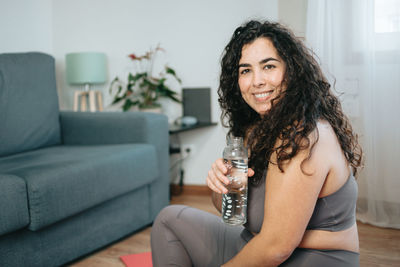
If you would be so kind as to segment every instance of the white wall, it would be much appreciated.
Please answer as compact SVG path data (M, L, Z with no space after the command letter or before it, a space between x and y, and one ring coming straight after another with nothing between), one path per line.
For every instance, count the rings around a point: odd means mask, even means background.
M13 52L19 52L38 51L52 54L52 0L0 0L0 53Z
M159 43L167 52L160 57L161 61L172 66L183 80L182 87L210 87L212 91L212 120L219 123L220 110L217 101L217 93L220 56L233 31L238 25L251 18L256 18L276 20L278 16L278 0L251 0L245 1L215 0L170 0L166 1L158 0L143 1L139 0L56 0L0 0L0 53L9 52L40 51L54 55L56 60L57 83L61 109L67 110L72 108L72 100L73 88L65 83L65 53L83 51L98 51L106 53L108 58L109 82L117 75L123 77L131 66L127 55L131 53L142 54ZM212 162L221 155L225 142L225 130L219 124L218 126L181 133L179 136L183 144L192 144L196 147L194 154L184 162L185 170L185 184L204 184L204 178ZM179 105L169 102L166 111L172 120L182 113ZM108 91L109 83L94 88L103 92L106 105L112 101Z
M296 35L300 37L305 37L306 28L307 10L307 0L279 0L278 11L279 22L280 22L291 28Z
M205 0L201 1L177 0L162 1L117 0L113 1L103 0L62 0L53 2L54 54L57 60L57 77L61 95L61 109L71 109L73 88L69 87L65 82L64 73L64 58L66 53L82 51L99 51L107 54L110 80L116 76L125 74L130 65L127 55L131 53L141 54L160 43L167 52L161 58L175 69L183 81L182 87L212 87L212 117L214 121L219 122L220 111L217 101L216 90L218 86L219 66L220 57L224 47L230 38L235 28L250 18L260 18L277 19L277 0L255 0L243 1L221 0ZM220 126L196 130L179 134L182 143L195 145L195 153L184 162L185 170L185 184L204 184L206 174L212 162L221 155L225 142L225 130ZM167 110L167 114L173 117L180 115L181 111L179 105L173 105L173 109ZM111 101L107 85L95 88L102 91L107 104Z

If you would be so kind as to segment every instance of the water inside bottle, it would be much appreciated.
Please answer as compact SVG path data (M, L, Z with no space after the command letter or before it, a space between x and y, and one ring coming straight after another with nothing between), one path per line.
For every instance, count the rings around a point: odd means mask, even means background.
M241 159L234 159L230 160L225 160L225 164L226 164L229 170L227 176L231 182L227 187L228 193L222 195L222 218L225 223L236 225L240 225L246 223L247 201L247 160Z

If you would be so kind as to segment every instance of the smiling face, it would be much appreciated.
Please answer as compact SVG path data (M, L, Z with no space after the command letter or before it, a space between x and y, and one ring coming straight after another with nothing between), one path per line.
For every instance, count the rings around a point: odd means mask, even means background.
M262 115L266 113L271 107L271 100L277 97L283 88L284 87L282 83L285 74L286 66L282 59L278 55L277 51L270 40L264 37L260 37L252 42L243 46L242 53L239 63L238 84L243 98L247 104L259 114Z

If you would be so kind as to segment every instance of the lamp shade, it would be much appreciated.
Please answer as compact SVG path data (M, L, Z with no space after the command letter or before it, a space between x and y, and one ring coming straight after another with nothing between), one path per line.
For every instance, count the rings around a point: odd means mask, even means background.
M106 60L106 56L104 53L90 52L81 52L79 53L70 53L66 55L66 70L67 80L69 84L98 84L105 83L107 79Z

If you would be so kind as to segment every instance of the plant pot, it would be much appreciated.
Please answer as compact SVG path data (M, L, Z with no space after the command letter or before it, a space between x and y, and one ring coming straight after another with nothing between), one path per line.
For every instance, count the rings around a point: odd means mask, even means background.
M161 113L162 113L162 108L160 107L140 107L139 110L143 112Z

